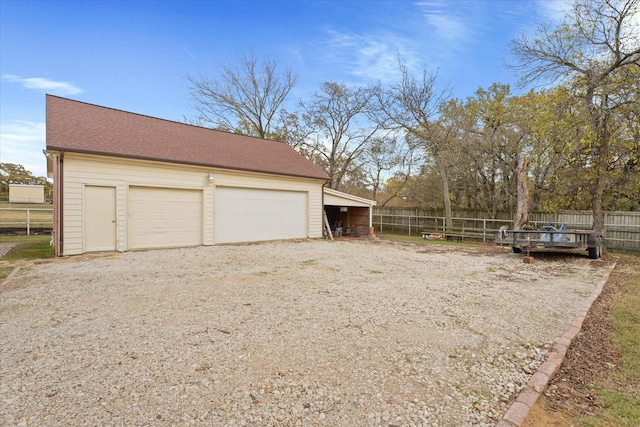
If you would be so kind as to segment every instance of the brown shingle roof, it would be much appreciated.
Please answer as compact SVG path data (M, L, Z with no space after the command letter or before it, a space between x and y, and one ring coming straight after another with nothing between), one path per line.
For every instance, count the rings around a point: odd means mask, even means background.
M56 150L195 165L329 180L328 175L285 143L219 131L99 106L50 95L46 95L46 145L48 150Z

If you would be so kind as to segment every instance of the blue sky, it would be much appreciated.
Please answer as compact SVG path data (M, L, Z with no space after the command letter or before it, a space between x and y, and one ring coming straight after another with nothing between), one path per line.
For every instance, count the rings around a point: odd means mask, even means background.
M377 82L388 83L398 80L397 56L418 72L424 65L429 71L438 73L438 86L451 88L456 98L471 96L479 86L485 88L496 82L515 85L516 79L504 65L510 61L509 41L523 32L531 33L542 20L557 21L567 0L284 0L152 1L32 1L0 0L0 162L20 163L37 176L46 176L45 147L45 92L95 104L177 121L195 116L195 111L190 103L187 75L216 78L220 66L238 64L240 55L253 51L259 59L266 56L276 58L281 68L289 68L299 75L299 82L291 96L291 102L307 98L326 81L335 81L354 86Z

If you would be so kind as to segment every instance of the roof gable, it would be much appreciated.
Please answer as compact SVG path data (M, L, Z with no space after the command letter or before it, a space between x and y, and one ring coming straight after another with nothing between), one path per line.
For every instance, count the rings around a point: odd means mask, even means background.
M177 163L312 178L325 180L329 179L328 175L284 142L263 139L214 130L94 105L51 95L46 95L46 149Z

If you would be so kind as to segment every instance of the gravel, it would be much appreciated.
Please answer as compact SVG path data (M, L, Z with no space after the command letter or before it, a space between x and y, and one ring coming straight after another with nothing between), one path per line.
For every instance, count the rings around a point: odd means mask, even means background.
M404 244L365 239L334 241L307 241L190 248L72 257L24 267L0 292L0 426L159 426L164 425L277 426L484 426L495 425L573 319L581 302L587 298L603 275L606 267L583 256L544 257L529 265L503 248Z

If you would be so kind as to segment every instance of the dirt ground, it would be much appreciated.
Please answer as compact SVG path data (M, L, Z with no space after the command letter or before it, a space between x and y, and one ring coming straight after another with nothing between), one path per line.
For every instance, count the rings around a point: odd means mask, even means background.
M617 267L611 275L601 294L592 306L580 332L573 341L568 351L567 356L559 372L550 382L548 387L531 411L522 426L527 427L564 426L563 427L577 426L577 419L587 416L593 416L601 404L591 384L595 383L606 384L614 384L613 376L621 361L620 355L615 350L612 341L612 330L609 319L612 305L628 274L633 258L609 255L604 262L608 263L617 262ZM638 385L628 385L615 384L615 387L637 387Z

